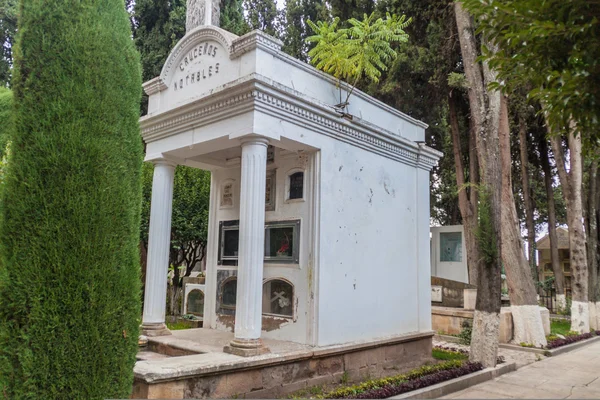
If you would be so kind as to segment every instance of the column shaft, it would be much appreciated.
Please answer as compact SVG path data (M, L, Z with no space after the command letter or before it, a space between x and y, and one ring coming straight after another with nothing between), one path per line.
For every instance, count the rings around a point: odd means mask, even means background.
M155 163L153 178L147 261L142 329L145 335L152 336L169 335L170 331L165 327L165 318L167 283L169 260L173 192L175 164L165 161L159 161Z
M260 354L269 351L262 344L261 340L262 316L262 286L264 262L265 197L267 140L258 138L242 142L241 173L239 249L236 311L234 339L229 346L226 346L225 351L244 356Z

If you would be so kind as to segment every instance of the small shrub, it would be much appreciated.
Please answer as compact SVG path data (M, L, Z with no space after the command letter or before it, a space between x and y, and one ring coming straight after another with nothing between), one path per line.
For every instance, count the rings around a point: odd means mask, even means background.
M559 338L548 342L546 348L552 349L563 346L600 335L600 331L591 331L593 332L575 335L571 335L567 336L563 339Z
M340 382L340 383L345 384L347 384L349 380L349 376L347 371L344 371L344 372L341 377Z
M441 371L453 369L461 367L464 364L458 360L451 360L442 363L418 368L412 371L407 374L371 380L369 380L353 386L340 388L327 393L319 398L333 399L346 398L355 398L356 395L373 389L377 389L392 385L398 385L404 382L420 378L427 375Z
M465 345L470 345L471 341L472 331L472 326L470 321L469 320L465 320L462 324L462 329L458 336L459 340L459 343Z
M534 344L522 342L520 344L521 347L532 348L536 347L535 346Z
M444 370L401 383L398 385L391 385L367 391L351 398L359 399L381 399L386 398L422 388L463 376L475 372L482 370L483 366L479 363L467 363L454 369Z

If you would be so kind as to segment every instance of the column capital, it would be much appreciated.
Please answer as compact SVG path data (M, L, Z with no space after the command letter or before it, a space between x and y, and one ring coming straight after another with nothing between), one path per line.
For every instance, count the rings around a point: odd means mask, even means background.
M269 139L265 137L261 136L249 136L245 137L242 137L240 140L242 148L243 147L247 145L264 145L266 148L269 144Z
M155 166L158 165L163 165L170 166L174 168L178 165L175 161L170 160L162 158L160 159L150 160L151 164L152 162Z

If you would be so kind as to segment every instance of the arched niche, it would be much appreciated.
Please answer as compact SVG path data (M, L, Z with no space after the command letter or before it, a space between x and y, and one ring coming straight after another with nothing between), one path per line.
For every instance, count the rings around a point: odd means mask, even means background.
M263 284L263 289L262 312L267 315L273 315L282 317L293 318L294 308L294 285L288 281L281 278L275 278L265 281Z
M196 316L203 317L204 307L204 292L199 289L194 289L189 292L187 296L186 307L186 314L191 314Z
M226 279L222 284L222 288L221 293L222 293L221 302L221 308L235 309L236 305L237 295L237 277L233 276Z
M286 190L285 197L286 201L290 202L299 201L304 201L305 197L306 188L305 187L305 171L299 168L295 168L287 172L286 177Z

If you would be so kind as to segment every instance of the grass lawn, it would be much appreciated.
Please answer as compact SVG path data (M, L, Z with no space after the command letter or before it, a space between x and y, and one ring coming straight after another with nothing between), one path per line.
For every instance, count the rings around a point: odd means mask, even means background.
M190 325L184 322L179 321L174 323L166 322L167 328L170 330L177 330L190 329L191 327Z
M560 334L564 336L567 336L570 332L570 330L571 324L569 320L562 320L555 319L551 320L551 334L554 335Z
M432 357L438 360L464 360L468 359L468 355L463 353L445 350L433 347L432 352Z

